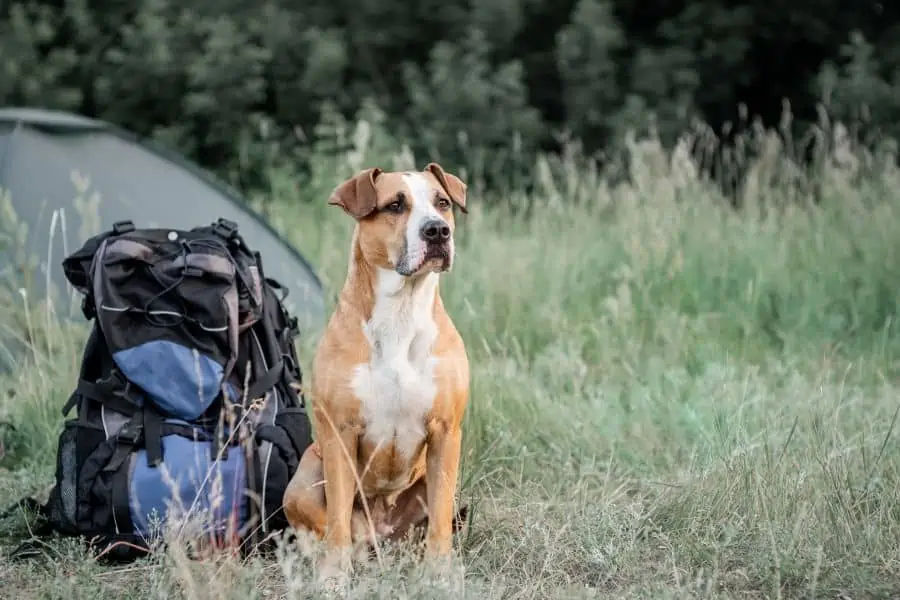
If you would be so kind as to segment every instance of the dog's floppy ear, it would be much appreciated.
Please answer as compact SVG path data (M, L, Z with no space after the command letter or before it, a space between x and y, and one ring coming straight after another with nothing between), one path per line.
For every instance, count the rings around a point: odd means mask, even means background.
M365 170L344 182L335 188L328 200L329 205L338 205L347 213L358 220L370 215L377 208L377 198L375 186L375 181L383 171L378 167Z
M439 164L433 162L426 165L425 170L433 174L454 203L465 213L467 213L466 204L466 194L467 186L456 176L445 172Z

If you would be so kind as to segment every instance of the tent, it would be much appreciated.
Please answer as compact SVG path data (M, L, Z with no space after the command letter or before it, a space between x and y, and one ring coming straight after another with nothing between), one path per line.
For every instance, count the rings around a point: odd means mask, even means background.
M267 276L275 278L290 290L286 302L304 330L317 327L324 314L323 286L308 261L250 209L235 192L183 158L108 123L68 113L38 109L0 108L0 273L10 274L23 265L19 244L8 244L12 225L3 204L11 204L17 221L27 225L26 253L36 266L25 268L32 294L74 297L60 266L65 253L76 250L90 235L109 228L118 220L132 220L137 227L169 227L182 229L211 224L220 216L235 222L248 245L261 253ZM96 207L75 200L91 198L96 193L100 200ZM88 191L78 189L77 181L89 181Z

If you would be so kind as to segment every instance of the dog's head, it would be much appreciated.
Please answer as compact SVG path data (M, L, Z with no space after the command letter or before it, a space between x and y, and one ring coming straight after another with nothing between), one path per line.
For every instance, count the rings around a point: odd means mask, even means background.
M457 177L444 171L440 165L430 162L422 172L385 172L378 168L365 170L338 186L329 199L329 204L339 206L358 222L357 243L365 261L375 266L393 270L406 277L428 272L450 271L454 256L454 205L466 213L466 185Z

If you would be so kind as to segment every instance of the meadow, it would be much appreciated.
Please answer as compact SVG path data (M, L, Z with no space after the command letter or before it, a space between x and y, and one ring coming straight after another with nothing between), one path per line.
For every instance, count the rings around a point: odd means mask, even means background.
M682 145L668 153L650 140L631 143L628 180L603 177L573 154L538 160L531 190L471 191L469 215L458 216L458 261L440 285L445 304L465 339L472 365L472 400L466 417L461 497L471 505L471 523L456 540L457 558L449 580L428 578L404 549L390 550L355 575L351 598L887 598L900 596L900 465L897 436L900 336L896 318L900 264L900 173L890 160L838 145L827 152L814 170L802 171L768 138L769 144L742 177L743 210L730 209L716 187L701 177ZM12 599L252 599L321 597L311 565L288 547L272 558L188 560L177 542L153 558L117 568L99 565L76 541L47 541L41 558L11 563L7 553L28 535L27 521L20 514L0 523L0 596ZM47 306L23 304L30 347L20 367L0 381L3 454L0 499L3 506L50 483L61 407L74 383L83 329L46 319ZM354 142L344 155L322 158L302 185L283 169L273 173L264 212L274 225L312 259L332 296L343 282L352 222L325 201L329 189L357 168L422 166L427 158L384 152L363 122L347 135ZM306 372L317 332L305 332L302 351Z

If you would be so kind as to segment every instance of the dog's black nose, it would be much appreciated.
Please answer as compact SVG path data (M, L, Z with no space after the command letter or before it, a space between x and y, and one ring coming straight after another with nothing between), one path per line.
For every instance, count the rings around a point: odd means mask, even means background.
M420 231L421 238L428 242L434 242L445 241L449 239L451 234L450 229L446 222L437 219L433 219L424 223Z

